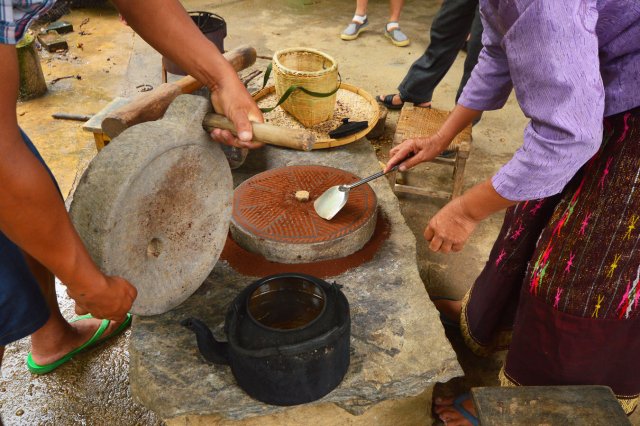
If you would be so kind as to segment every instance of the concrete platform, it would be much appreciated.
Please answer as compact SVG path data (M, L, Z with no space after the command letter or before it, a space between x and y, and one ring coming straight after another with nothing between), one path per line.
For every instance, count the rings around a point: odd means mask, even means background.
M343 290L350 303L352 320L351 364L343 383L322 399L303 407L287 408L266 405L250 398L237 386L228 368L206 364L198 354L193 334L179 325L180 320L191 316L202 319L214 330L221 331L227 306L239 291L255 279L238 273L223 262L219 262L202 287L182 305L164 315L135 319L130 342L130 382L134 397L165 420L186 424L186 418L214 421L243 421L258 417L261 423L271 421L281 425L304 425L310 408L325 409L335 415L332 422L323 424L371 424L371 417L365 414L371 409L388 414L388 422L375 424L414 424L415 418L425 423L430 412L426 397L432 385L463 374L454 352L446 338L436 310L429 301L417 269L415 241L400 212L398 201L385 178L370 183L378 198L379 207L391 225L390 236L371 261L330 279L344 286ZM359 176L374 174L380 167L370 143L365 139L338 149L306 153L269 147L251 154L250 160L234 174L236 184L254 174L269 168L303 164L318 164L343 168ZM398 411L400 406L408 404L414 401L418 406L404 414Z

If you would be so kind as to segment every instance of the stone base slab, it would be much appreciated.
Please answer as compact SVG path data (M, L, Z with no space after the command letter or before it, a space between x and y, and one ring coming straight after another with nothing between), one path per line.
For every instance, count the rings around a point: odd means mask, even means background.
M416 242L400 211L398 201L385 178L369 183L376 194L380 211L390 225L390 235L382 244L373 259L336 276L324 279L343 285L342 289L350 304L352 326L350 367L341 384L322 399L299 407L279 407L256 402L238 387L229 367L207 364L199 354L193 333L180 325L180 321L189 317L199 318L207 324L218 338L223 338L224 317L229 304L241 290L258 278L242 275L222 260L218 263L203 285L181 305L163 315L134 318L130 342L130 380L132 393L136 399L165 419L219 419L231 422L242 422L273 416L277 419L291 419L289 424L305 424L307 413L314 413L313 424L329 424L324 419L339 414L351 422L337 424L384 424L372 419L385 412L382 408L394 401L412 400L438 382L444 382L463 374L451 345L446 337L436 309L430 301L418 271L416 257ZM358 176L367 176L381 170L369 141L364 139L343 147L324 151L304 152L268 147L251 152L245 164L233 173L235 186L255 174L272 168L305 164L317 164L342 168ZM396 409L390 409L388 417L395 419L394 426L398 425ZM407 425L421 424L406 420Z
M239 421L228 420L216 415L195 416L189 415L165 420L167 426L309 426L314 425L335 426L414 426L431 424L431 403L433 387L430 387L418 396L396 400L386 401L376 405L361 415L354 415L333 404L325 404L293 407L287 411L271 415L255 417Z

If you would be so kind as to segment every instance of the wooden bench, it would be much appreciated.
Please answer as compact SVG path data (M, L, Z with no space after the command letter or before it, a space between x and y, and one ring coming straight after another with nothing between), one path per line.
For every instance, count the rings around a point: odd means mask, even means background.
M115 110L129 103L129 98L117 97L96 114L82 126L83 130L93 134L97 151L102 150L111 140L108 135L105 134L102 129L102 122L106 115Z
M400 173L399 177L397 173L392 174L391 179L394 193L407 193L431 197L452 199L462 194L464 178L464 172L472 141L471 126L470 125L454 138L447 150L455 152L451 158L437 157L430 162L441 164L453 167L452 180L452 189L448 191L441 191L404 184L407 180L404 174L409 172ZM393 141L393 147L399 144L404 140L412 138L430 136L437 131L448 116L449 112L432 108L417 107L408 102L402 107Z

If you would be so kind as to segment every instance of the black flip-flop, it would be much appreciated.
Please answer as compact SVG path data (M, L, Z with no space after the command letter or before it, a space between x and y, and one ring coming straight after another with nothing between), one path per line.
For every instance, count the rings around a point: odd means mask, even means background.
M388 109L395 110L399 110L403 108L404 102L401 102L403 103L397 105L393 103L393 98L396 94L390 94L383 97L380 95L376 96L377 101L381 103Z

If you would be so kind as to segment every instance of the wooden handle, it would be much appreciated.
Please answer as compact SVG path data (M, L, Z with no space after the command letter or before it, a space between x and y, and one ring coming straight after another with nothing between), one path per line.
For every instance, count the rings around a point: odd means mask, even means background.
M112 139L128 128L139 123L158 120L163 117L167 109L176 97L184 93L190 93L202 87L201 83L191 76L186 76L173 83L164 83L151 91L140 94L122 107L107 114L101 124L102 130ZM254 64L256 59L256 50L249 46L242 46L223 54L230 63L236 72L244 69Z
M255 141L283 147L306 151L312 150L316 139L314 135L304 130L289 129L267 124L253 122L252 124L254 139ZM219 128L229 130L236 135L234 124L225 117L216 113L211 113L206 115L203 121L203 126L205 130L210 131L215 128Z

